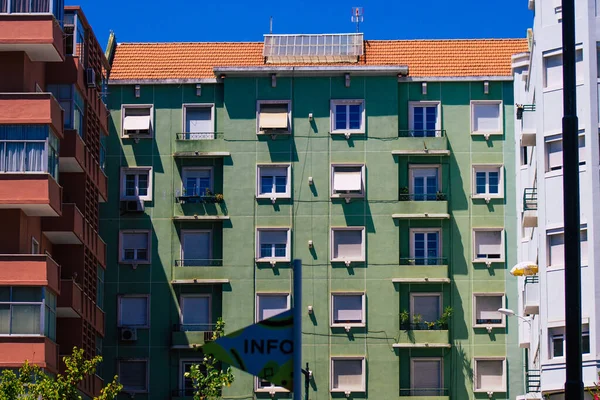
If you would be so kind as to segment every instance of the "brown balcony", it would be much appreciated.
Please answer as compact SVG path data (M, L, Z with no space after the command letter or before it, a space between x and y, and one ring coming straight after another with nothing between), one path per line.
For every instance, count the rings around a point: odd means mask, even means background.
M56 293L60 293L60 267L48 254L2 254L0 257L0 285L5 286L46 286Z
M80 318L83 314L83 292L80 286L74 280L61 280L61 292L57 302L57 317L62 318Z
M49 14L0 14L0 51L25 51L32 61L55 62L63 61L65 57L64 50L63 31L53 15ZM44 10L48 13L52 10Z
M42 231L49 240L55 244L82 244L84 239L84 217L75 204L63 204L62 216L57 218L42 218Z
M83 140L76 130L66 130L65 133L64 138L61 143L60 150L60 159L59 168L60 172L75 173L79 173L84 171L85 163L85 145Z
M41 336L18 337L12 336L0 337L0 353L2 356L0 359L0 368L19 368L26 361L45 369L52 373L58 373L58 345L47 337Z
M98 176L97 182L99 193L99 201L102 202L106 202L108 199L108 195L107 178L103 171L100 169Z
M58 137L62 139L64 122L63 111L58 102L51 93L33 92L27 93L0 93L0 124L29 125L51 125ZM0 23L0 35L2 31L2 27Z
M62 212L62 189L50 174L43 173L16 173L12 174L0 174L0 209L21 209L29 216L49 216L53 217L60 216Z

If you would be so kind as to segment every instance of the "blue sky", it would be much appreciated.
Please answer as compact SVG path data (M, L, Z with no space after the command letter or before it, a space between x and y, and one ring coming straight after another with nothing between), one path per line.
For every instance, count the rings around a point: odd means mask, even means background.
M349 1L345 0L260 1L237 0L171 0L167 1L147 0L66 0L67 5L81 5L103 47L106 43L110 29L114 31L119 42L220 41L262 41L269 28L269 17L273 16L273 33L343 33L356 31L355 25L351 23L351 7L364 6L364 22L360 27L366 39L422 39L445 38L492 38L525 37L527 28L531 26L533 15L527 8L527 0L422 0L418 1L380 0Z

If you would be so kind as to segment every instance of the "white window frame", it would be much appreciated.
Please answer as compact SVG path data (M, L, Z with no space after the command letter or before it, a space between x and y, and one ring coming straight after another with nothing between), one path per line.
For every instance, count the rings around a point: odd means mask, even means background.
M415 390L414 380L415 376L415 367L414 369L415 362L424 361L439 361L440 365L440 375L441 381L440 379L441 387L439 388L430 388L433 390L437 390L442 391L444 388L444 363L442 357L411 357L410 360L410 389ZM419 394L415 394L415 396L419 396Z
M117 327L121 328L125 327L130 328L145 329L150 328L150 294L123 294L117 296ZM145 298L146 302L146 325L130 325L122 323L122 318L121 303L124 298Z
M291 198L291 163L276 163L274 164L257 164L256 171L256 198L266 198L271 199L282 198ZM286 169L286 193L261 193L261 182L262 174L261 172L263 168L279 168Z
M496 328L502 328L506 327L506 316L500 313L501 323L497 324L477 324L477 298L488 297L502 297L500 308L505 306L506 302L506 298L505 293L495 292L476 292L472 294L473 299L472 326L474 328L485 328L489 327Z
M428 233L437 232L439 237L438 242L438 258L443 258L441 257L443 247L442 244L442 228L409 228L410 241L409 246L410 255L411 259L415 259L415 233Z
M414 301L415 297L438 297L439 305L439 314L436 321L422 321L425 322L436 322L440 318L443 311L443 300L442 296L443 296L441 292L410 292L410 313L411 319L415 315L414 308Z
M473 391L477 393L485 393L489 392L500 393L505 393L507 390L507 384L506 382L507 378L507 374L506 357L473 357L473 367L474 373L473 378ZM477 365L478 361L502 361L503 371L502 379L503 385L501 388L477 388Z
M552 175L561 175L564 167L562 159L562 155L563 147L562 139L560 135L552 135L554 136L545 137L544 144L544 170L547 175L551 174ZM555 142L561 142L561 155L560 157L561 161L560 168L554 169L555 170L550 169L549 150L550 143L554 143Z
M257 100L256 105L256 131L257 135L278 133L277 134L292 134L292 113L291 100ZM260 117L261 105L264 104L283 104L287 105L288 113L288 125L287 130L276 129L264 131L265 130L260 130Z
M154 104L123 104L121 107L121 126L120 128L121 138L153 138L154 134L154 125L155 127L154 118ZM126 111L128 109L150 109L150 128L148 134L137 134L127 135L123 129Z
M350 227L331 227L330 232L330 262L366 262L366 230L364 226L352 226ZM362 231L362 236L361 251L362 253L360 258L333 258L334 250L334 237L336 231Z
M259 299L261 296L266 297L287 297L287 310L291 310L291 297L289 292L257 292L255 296L255 323L261 322L260 315L260 304Z
M152 239L150 230L120 230L119 233L119 264L150 264L152 260L152 250L151 239ZM123 234L139 234L144 232L148 237L147 256L148 254L147 260L128 260L124 259L123 238Z
M506 253L505 244L505 232L504 228L487 228L484 227L480 228L472 228L472 255L474 263L501 263L505 262ZM501 257L496 259L492 258L477 258L477 254L476 252L477 246L477 242L476 240L477 236L477 232L482 231L501 231L501 251L502 249Z
M214 167L183 167L181 175L182 191L182 195L185 191L185 186L188 176L191 172L198 171L209 171L210 175L209 188L213 193L214 189Z
M183 398L183 394L185 394L185 377L184 375L185 371L184 364L193 364L202 365L203 361L202 359L190 358L181 358L179 364L179 374L180 378L179 383L179 391Z
M357 393L366 392L366 358L362 356L332 356L330 359L330 391L336 393L343 393L348 392ZM348 361L357 360L362 361L362 377L361 388L358 390L350 390L342 388L334 388L333 385L335 373L334 366L335 365L334 361L338 361L339 360L350 360Z
M211 321L212 321L212 294L189 293L179 294L179 321L180 325L184 325L184 305L183 298L208 298L208 321L209 321L207 325L212 325Z
M271 383L271 385L267 387L260 387L260 381L263 380L259 377L255 377L254 382L254 389L255 393L289 393L289 390L285 389L284 387L278 386L275 385Z
M257 227L255 234L255 254L256 262L289 262L291 259L291 227ZM286 257L270 257L260 258L260 248L261 244L260 239L260 232L267 232L270 231L287 231Z
M145 389L140 391L136 390L132 391L133 390L126 390L124 387L123 392L126 393L148 393L149 389L149 370L150 364L148 359L137 358L135 359L119 359L118 362L117 369L117 373L119 377L122 376L121 371L121 363L124 362L142 362L146 364L146 376Z
M212 133L214 136L215 130L215 105L212 103L183 103L182 106L182 133L188 134L192 132L186 132L187 108L210 108L211 112L212 131L202 132L207 134Z
M212 260L213 254L213 229L181 229L180 256L183 264L181 265L185 266L184 244L185 238L185 234L204 233L209 233L209 247L208 256L209 254L208 260Z
M331 164L330 173L330 188L331 186L330 194L331 198L364 198L366 190L365 179L365 173L366 169L365 164L349 163L350 164L339 163ZM334 189L334 182L335 172L336 168L361 168L361 189L360 193L336 193Z
M344 327L348 326L353 327L366 327L366 292L354 292L344 291L342 292L332 292L330 297L331 309L330 316L331 314L330 323L330 327ZM361 296L362 302L362 321L359 323L355 322L351 323L336 323L334 320L335 311L334 302L334 298L337 296Z
M562 89L562 78L558 84L548 85L547 76L546 59L555 56L561 57L561 78L564 67L564 61L561 47L557 49L550 50L542 53L542 86L543 92L548 92ZM576 86L578 86L584 83L584 75L582 70L580 71L583 67L583 48L581 45L577 45L575 51ZM558 6L556 8L562 10L560 2L558 2Z
M330 102L330 134L344 134L348 133L353 134L365 134L366 130L366 114L365 99L331 99ZM361 108L361 127L358 129L335 129L335 106L339 105L359 105ZM349 120L347 120L347 127L349 123ZM349 119L349 112L347 117Z
M503 135L504 131L503 101L499 100L473 100L470 102L471 120L471 135L482 135L487 137L494 135ZM475 131L475 109L477 105L492 105L497 104L499 108L499 130L487 131Z
M474 199L504 199L504 164L473 164L472 167L472 181L471 179L472 188L471 192ZM498 193L494 194L489 193L489 172L495 172L499 172ZM486 193L477 194L477 183L476 176L477 172L486 172Z
M121 176L120 195L120 200L135 200L152 201L153 197L153 167L145 166L141 166L139 167L122 167L120 171ZM137 195L133 196L126 196L126 176L134 174L136 175L136 190L139 190L138 183L138 176L146 172L148 176L148 187L146 196L141 196Z
M557 269L564 269L564 248L565 242L564 231L564 227L559 229L547 230L546 233L546 247L547 251L546 256L546 260L547 268L552 270ZM563 239L563 259L560 260L560 262L556 263L552 260L551 253L552 248L551 243L551 237L556 235L562 235ZM552 262L552 264L549 263Z
M437 109L435 133L435 137L441 137L441 101L409 101L409 131L414 133L414 109L421 107L436 107ZM425 132L429 129L424 129Z
M442 192L442 171L441 164L408 164L409 176L409 194L414 195L414 173L416 170L427 169L437 169L437 174L438 179L437 185L438 189L437 192Z

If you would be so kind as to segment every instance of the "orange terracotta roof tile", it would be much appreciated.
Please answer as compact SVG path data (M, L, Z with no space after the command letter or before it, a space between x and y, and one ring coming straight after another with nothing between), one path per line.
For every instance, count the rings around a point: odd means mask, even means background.
M527 51L527 39L476 39L474 40L373 40L365 41L365 51L358 63L346 64L350 69L353 65L380 66L409 66L409 77L463 77L486 76L511 76L511 55ZM262 53L263 42L205 42L203 43L122 43L117 46L110 77L112 81L127 80L201 79L215 77L213 67L249 67L266 66ZM293 64L297 65L317 65L315 64ZM276 66L281 64L267 64Z

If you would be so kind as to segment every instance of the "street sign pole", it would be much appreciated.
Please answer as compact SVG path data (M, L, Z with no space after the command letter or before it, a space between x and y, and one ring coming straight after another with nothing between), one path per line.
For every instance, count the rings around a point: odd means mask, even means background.
M302 383L303 379L302 368L302 264L301 260L297 259L293 261L293 324L293 373L294 377L293 386L293 400L302 400Z

